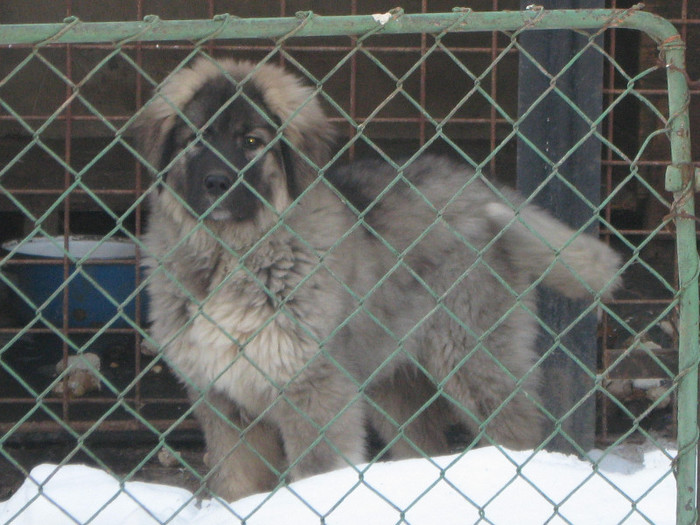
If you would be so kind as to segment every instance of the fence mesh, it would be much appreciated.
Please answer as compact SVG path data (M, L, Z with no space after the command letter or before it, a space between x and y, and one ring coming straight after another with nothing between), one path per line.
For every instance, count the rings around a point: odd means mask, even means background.
M626 440L641 437L663 450L666 438L677 434L676 478L678 486L678 523L694 521L697 384L697 258L693 204L694 174L690 156L689 98L682 42L673 26L640 10L546 11L535 7L529 11L482 13L463 8L450 13L410 15L398 10L373 16L319 16L310 12L274 19L241 19L222 15L209 20L85 23L73 17L60 24L9 25L0 28L3 61L0 94L3 163L0 172L4 237L19 239L5 245L0 270L6 318L0 319L1 421L0 453L11 470L26 478L30 472L19 451L39 431L42 442L60 442L55 462L64 465L82 457L113 473L115 466L99 447L106 434L124 431L140 436L141 452L117 473L122 481L137 479L160 457L173 456L182 476L194 483L196 497L209 497L205 483L211 475L195 454L180 453L179 443L198 436L192 414L200 406L229 421L229 417L201 391L192 405L167 369L179 367L165 359L146 329L144 290L150 280L140 271L145 201L152 192L165 191L188 206L163 178L163 167L154 166L134 147L129 130L163 79L199 58L213 61L220 53L283 65L305 80L343 134L333 161L378 156L400 173L425 151L451 155L472 167L480 181L488 171L507 184L515 170L515 145L519 139L551 166L552 177L567 181L558 171L567 158L552 159L520 129L531 110L549 94L563 99L590 130L571 150L592 139L600 144L606 169L601 204L589 201L574 185L568 187L591 210L579 233L599 220L602 237L624 255L625 288L611 302L586 304L582 315L601 312L601 354L594 370L561 344L561 335L538 317L540 328L554 339L536 366L554 352L563 351L593 384L585 397L563 414L548 413L554 428L541 447L560 434L581 454L588 454L562 426L587 399L596 398L600 407L598 434L608 453ZM557 83L586 51L601 56L607 68L605 108L593 118L581 111ZM586 42L561 71L549 72L519 43L524 31L571 28ZM550 82L550 89L530 108L519 114L515 86L504 70L512 72L519 56L535 63ZM633 74L609 47L622 32L613 28L629 28L659 48L659 62ZM610 129L616 115L632 115L644 136L628 137L629 129ZM631 219L641 198L657 213L641 227ZM628 496L631 517L650 520L637 506L644 496ZM552 500L552 516L573 523L576 519L558 510L564 501ZM391 245L396 267L411 270L403 261L409 250L397 251ZM39 243L50 251L49 258L34 258L28 250ZM101 305L79 303L84 288L100 299ZM217 236L201 219L185 238L201 232ZM357 227L369 228L366 210L356 208ZM668 84L668 100L644 86ZM265 412L242 426L228 422L237 432L263 421ZM670 162L654 162L654 153L670 149ZM488 504L460 495L487 516ZM262 458L278 477L289 471ZM189 298L203 309L219 288L203 299ZM318 426L318 443L335 420ZM463 89L446 89L445 79L458 80ZM233 343L246 345L264 326L245 341L228 334ZM72 247L84 239L87 247L76 256ZM355 400L362 397L365 385L359 381ZM117 256L101 258L106 249L116 249ZM127 283L126 289L112 289L114 281ZM393 333L400 353L403 338ZM677 246L677 257L669 257L671 245ZM428 290L440 306L441 294ZM604 474L594 469L586 481ZM368 314L361 306L350 315ZM277 227L286 229L284 212ZM237 446L255 449L244 439Z

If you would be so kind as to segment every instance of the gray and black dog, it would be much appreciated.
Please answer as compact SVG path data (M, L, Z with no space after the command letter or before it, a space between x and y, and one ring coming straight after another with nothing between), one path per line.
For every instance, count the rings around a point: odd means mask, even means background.
M543 427L536 393L543 378L536 366L536 281L571 297L606 298L616 286L620 258L606 245L591 236L580 235L509 190L495 191L464 165L427 154L397 170L385 162L359 162L323 177L337 135L311 89L294 75L275 65L200 59L168 77L142 111L138 120L140 151L159 177L151 193L151 210L145 241L148 256L151 334L187 388L205 434L211 489L228 500L273 488L288 467L290 480L364 461L367 421L397 456L447 453L446 428L459 423L473 434L515 449L539 445Z

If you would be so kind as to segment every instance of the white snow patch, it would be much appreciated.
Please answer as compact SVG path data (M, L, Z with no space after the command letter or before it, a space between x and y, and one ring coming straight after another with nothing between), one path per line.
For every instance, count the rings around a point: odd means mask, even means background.
M373 19L377 22L382 25L382 26L387 24L391 19L392 15L389 11L385 13L381 14L372 14Z
M540 524L545 523L638 523L673 524L675 520L675 483L671 471L671 459L676 453L657 450L642 452L636 461L611 452L592 451L591 456L600 460L597 472L590 463L571 456L547 452L515 452L489 447L458 456L377 463L369 467L347 468L295 482L273 493L254 495L227 505L215 500L206 500L199 504L187 490L152 483L126 482L120 487L119 481L103 471L88 467L43 465L36 467L16 494L0 505L0 523L35 524L92 523L97 524L150 524L167 521L172 524L228 524L243 520L250 525L283 523L287 525L325 523L341 525L397 523L404 512L406 522L414 525L439 523L445 525L479 522L481 509L486 519L494 523Z

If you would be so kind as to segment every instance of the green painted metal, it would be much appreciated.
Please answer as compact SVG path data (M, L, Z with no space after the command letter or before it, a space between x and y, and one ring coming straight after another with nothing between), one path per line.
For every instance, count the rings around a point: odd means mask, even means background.
M677 379L678 387L678 454L676 462L677 502L677 524L695 524L698 520L697 497L697 474L698 428L697 414L698 400L698 256L696 244L696 224L694 213L695 170L691 160L690 137L690 126L688 108L690 97L685 69L685 45L676 33L665 38L658 47L666 66L669 98L669 119L668 124L671 146L672 167L680 171L680 188L675 185L667 189L674 192L674 203L672 207L672 216L676 226L679 282L679 367Z
M671 165L667 172L667 189L675 195L670 215L676 227L679 285L675 300L680 312L679 371L675 377L678 400L678 452L675 469L678 490L677 519L678 524L691 524L697 521L698 371L700 356L698 345L698 273L700 269L696 244L696 219L694 215L694 195L696 175L691 159L689 117L688 113L689 95L685 70L685 46L671 23L655 15L640 11L640 6L622 10L570 10L546 11L536 7L521 12L474 12L468 9L457 9L450 13L430 14L405 14L399 8L383 14L351 16L320 16L310 12L299 13L296 17L278 18L242 19L227 15L220 15L211 20L189 20L165 21L153 16L146 17L143 22L112 22L90 23L71 18L60 24L0 25L0 46L44 46L57 44L106 43L119 47L133 42L190 41L200 44L209 40L251 38L272 38L282 41L292 37L427 33L493 31L512 31L562 29L603 30L610 28L626 28L644 32L658 43L667 74L669 97L669 114L666 128L671 144ZM42 129L34 130L27 126L39 146ZM77 185L80 178L67 163L64 168L75 175ZM32 215L17 201L13 201L28 216ZM143 424L148 422L134 413Z
M336 16L322 16L309 12L299 12L296 17L244 19L229 15L219 15L211 20L162 20L155 16L148 16L141 22L83 22L73 17L57 24L34 24L0 25L0 45L15 45L20 44L43 45L61 43L122 43L132 41L165 41L182 40L197 41L213 39L263 38L362 35L375 31L388 34L437 33L444 31L512 31L522 29L560 29L565 28L588 29L615 27L642 30L660 42L677 34L671 23L655 15L640 11L638 6L629 9L559 10L547 11L536 8L524 11L502 12L477 12L459 8L451 13L425 14L406 14L400 9L374 15Z

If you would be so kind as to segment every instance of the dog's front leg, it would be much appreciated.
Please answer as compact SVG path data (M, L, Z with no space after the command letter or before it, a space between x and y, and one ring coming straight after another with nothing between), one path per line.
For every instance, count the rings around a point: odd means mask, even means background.
M286 389L274 410L275 419L281 431L285 451L291 470L291 476L293 480L363 462L366 458L365 445L365 412L363 402L359 399L357 386L347 377L340 378L336 376L302 384Z
M242 414L238 406L223 394L211 391L207 393L205 399L199 399L199 395L190 391L190 398L195 405L195 412L204 432L206 443L205 463L209 470L205 477L208 486L214 494L230 502L251 494L272 490L279 482L279 474L285 470L284 455L278 430L272 425L263 421L250 422Z

